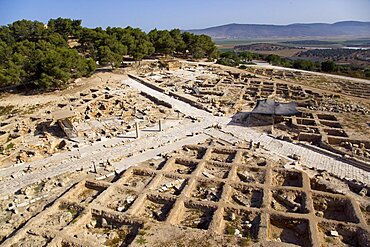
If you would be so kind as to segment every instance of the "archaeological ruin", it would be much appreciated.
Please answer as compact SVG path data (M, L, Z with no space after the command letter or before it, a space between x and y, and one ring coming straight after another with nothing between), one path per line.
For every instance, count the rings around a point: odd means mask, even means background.
M40 95L1 93L0 112L0 246L7 246L204 246L370 246L370 119L369 82L251 66L243 70L209 63L170 59L154 60L131 64L124 68L96 73L90 78L78 79L66 89ZM266 108L256 110L259 104Z

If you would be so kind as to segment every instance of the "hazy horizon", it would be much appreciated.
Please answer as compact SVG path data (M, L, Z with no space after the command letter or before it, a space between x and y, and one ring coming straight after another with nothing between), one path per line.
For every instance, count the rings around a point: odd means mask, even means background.
M339 21L331 22L332 23L326 22L300 22L284 24L263 23L226 23L221 25L215 26L206 27L202 28L196 28L199 29L204 29L221 26L234 25L234 24L239 25L245 25L243 24L252 25L268 25L281 26L285 26L297 24L332 24L344 22L364 22L362 23L370 22L370 20L366 21L350 20L337 20Z
M108 2L93 0L89 1L85 0L76 1L68 0L61 2L42 0L14 0L10 1L0 0L0 25L6 25L21 19L37 20L46 23L49 19L61 17L82 20L82 25L87 27L128 26L138 27L146 31L153 29L166 29L179 28L183 30L192 29L199 29L235 23L242 24L258 24L287 25L297 23L333 23L343 21L370 21L370 15L368 11L370 7L370 0L331 0L323 1L319 0L303 1L281 0L283 1L264 0L256 2L239 0L229 1L225 0L211 0L197 1L193 0L183 1L157 0L158 1L142 0L133 2L113 0Z

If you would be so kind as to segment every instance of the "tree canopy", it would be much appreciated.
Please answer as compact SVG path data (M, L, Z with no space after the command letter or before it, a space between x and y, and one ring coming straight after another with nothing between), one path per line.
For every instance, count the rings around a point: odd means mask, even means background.
M65 18L50 19L46 25L40 21L20 20L6 26L0 26L0 87L29 83L33 83L41 88L54 88L63 86L71 79L91 75L96 68L96 63L102 66L120 67L126 55L136 60L140 60L155 53L174 55L181 54L196 58L214 58L218 55L215 43L207 35L197 35L186 32L182 33L179 29L167 30L160 30L154 29L147 34L138 28L129 27L124 28L116 27L108 27L104 30L100 28L86 28L81 26L82 21Z
M31 82L42 88L47 88L60 87L66 83L72 78L76 78L90 75L96 68L95 63L92 59L84 57L75 49L68 47L68 39L70 35L74 35L77 31L81 29L81 21L58 18L59 19L49 21L50 28L42 23L37 21L21 20L7 26L1 26L0 31L0 87L22 84Z
M333 61L329 60L320 62L321 61L316 61L306 60L302 59L294 60L287 58L274 54L263 54L255 53L248 51L239 52L229 51L225 52L221 53L217 61L218 65L219 64L230 66L239 66L239 68L246 68L245 64L250 63L251 60L263 60L268 62L273 65L286 67L309 71L316 71L318 72L333 73L347 76L370 79L370 68L364 68L352 64L348 65L342 64L338 64Z

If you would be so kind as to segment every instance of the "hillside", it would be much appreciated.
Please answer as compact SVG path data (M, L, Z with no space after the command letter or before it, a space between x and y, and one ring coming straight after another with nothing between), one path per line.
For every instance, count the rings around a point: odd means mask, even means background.
M303 24L277 25L246 24L230 24L202 29L187 30L190 32L197 34L205 34L210 36L214 39L254 39L275 38L279 39L300 38L304 38L347 37L370 37L370 22L348 21L345 21L332 24L321 23Z

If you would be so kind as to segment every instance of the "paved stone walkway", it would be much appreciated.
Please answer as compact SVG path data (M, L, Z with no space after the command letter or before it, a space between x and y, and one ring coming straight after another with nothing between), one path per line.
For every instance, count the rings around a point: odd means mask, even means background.
M26 186L34 183L46 178L50 178L68 172L73 172L82 169L92 169L93 163L97 164L101 162L107 162L109 160L118 161L123 157L135 154L139 157L142 152L153 148L156 149L162 146L167 146L163 153L173 151L172 147L176 142L183 141L189 138L196 132L205 128L205 121L172 126L161 132L150 132L142 131L141 138L132 140L121 138L121 144L116 146L97 149L93 147L80 150L81 156L78 151L67 152L62 155L54 155L48 158L43 159L2 170L0 173L2 180L0 183L0 195L12 193ZM33 170L29 173L24 173L24 171L30 164ZM117 165L117 168L121 171L125 166Z
M232 125L229 125L223 129L228 132L241 139L248 140L252 140L255 142L259 142L268 150L277 154L286 156L292 154L296 154L302 157L302 161L305 166L318 169L325 170L341 178L345 177L349 179L354 179L365 183L370 185L370 172L363 170L345 162L336 159L327 155L319 153L307 148L291 143L275 139L265 134L259 133L249 128ZM243 128L243 131L240 129Z
M210 113L196 108L188 104L152 89L132 79L122 81L131 87L147 93L171 104L173 108L187 115L198 119L198 121L164 121L164 131L148 131L142 131L141 138L132 140L133 132L88 146L83 147L78 150L53 155L45 159L18 165L0 170L0 197L46 178L50 178L68 172L72 172L81 169L90 169L93 163L105 162L109 159L116 160L113 164L119 172L130 166L156 156L161 153L167 153L179 148L183 145L203 141L209 136L217 137L232 143L242 140L259 142L268 150L277 154L285 156L294 153L302 157L305 166L326 170L335 175L364 182L370 185L370 173L334 158L316 152L304 147L275 139L250 128L228 124L232 118L214 116ZM209 127L216 125L223 125L223 132ZM23 173L29 165L32 169L30 173ZM128 158L119 160L129 155L133 155Z
M45 158L41 160L36 160L32 162L17 164L13 166L5 168L0 169L0 177L3 177L13 175L13 177L23 176L23 170L26 170L29 166L33 170L45 166L51 166L55 163L58 163L62 160L66 160L73 159L77 157L82 158L86 156L91 156L91 154L94 154L106 149L106 147L118 145L122 145L126 143L135 138L135 131L131 131L113 138L104 140L97 142L92 145L84 145L77 149L73 149L72 151L54 154L52 156ZM163 123L165 130L177 125L182 121L176 120L168 120ZM156 130L153 131L154 127L149 127L144 129L142 136L149 136L155 134Z

